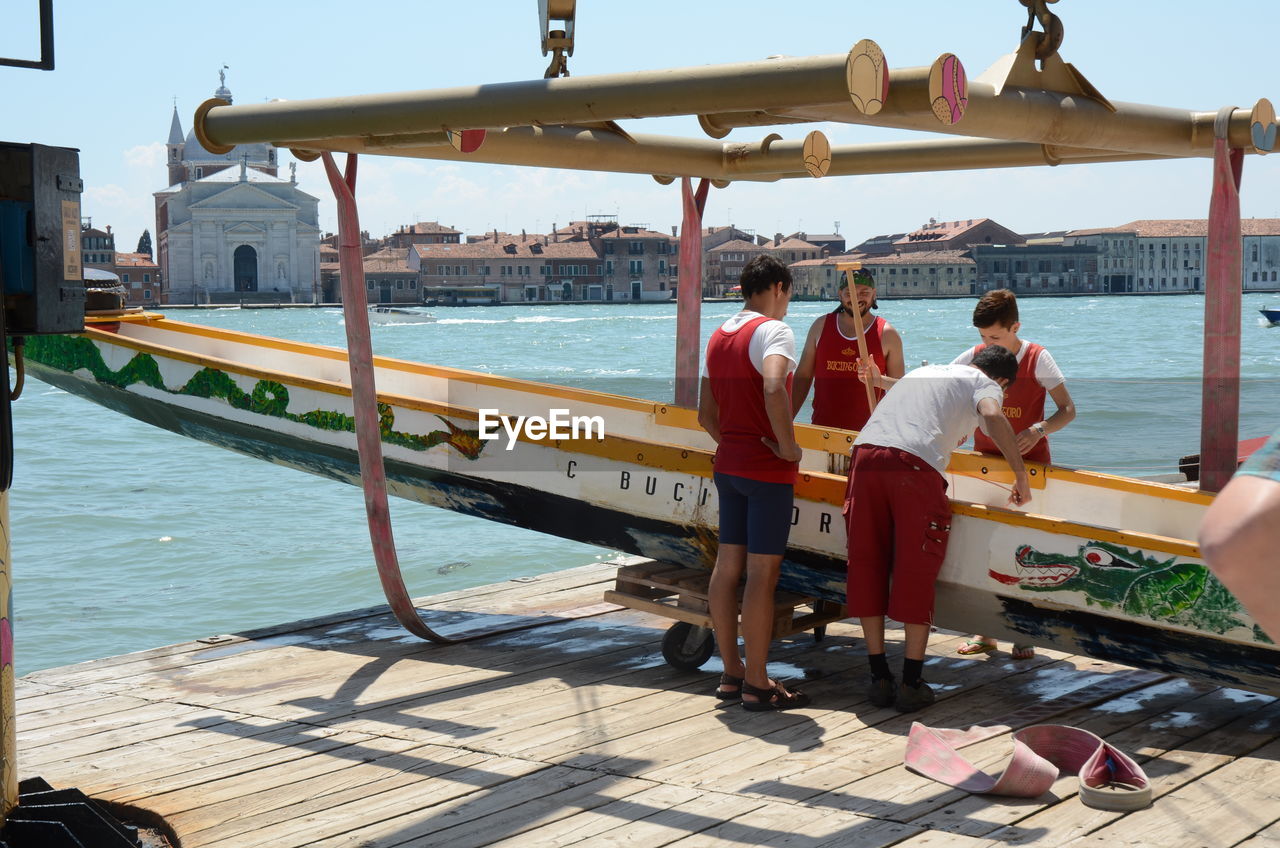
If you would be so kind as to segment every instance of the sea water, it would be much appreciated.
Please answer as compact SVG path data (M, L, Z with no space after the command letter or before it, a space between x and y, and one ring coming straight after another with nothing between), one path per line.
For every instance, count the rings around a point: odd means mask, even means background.
M17 673L377 604L383 601L371 553L360 489L181 438L31 380L14 406L15 475L10 501ZM1022 338L1044 344L1059 362L1079 411L1077 420L1051 439L1058 464L1140 476L1174 472L1179 456L1198 452L1203 300L1196 296L1110 296L1021 300ZM376 354L660 400L672 398L675 321L674 304L600 305L439 308L436 323L379 325L372 328ZM407 588L418 596L582 565L617 553L401 500L391 501L394 532ZM1280 328L1266 327L1256 310L1280 302L1279 296L1247 295L1243 302L1241 438L1265 435L1280 425ZM948 361L978 340L970 321L974 299L885 301L879 310L902 334L908 366ZM345 346L343 316L338 309L173 310L173 319L316 343ZM811 323L833 304L793 303L787 318L801 344ZM702 340L737 307L728 303L703 303Z

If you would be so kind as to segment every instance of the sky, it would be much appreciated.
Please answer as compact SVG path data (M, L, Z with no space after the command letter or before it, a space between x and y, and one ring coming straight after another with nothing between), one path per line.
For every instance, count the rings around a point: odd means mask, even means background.
M0 140L78 147L85 189L81 211L99 227L112 225L118 250L131 251L145 227L155 233L153 193L166 187L165 146L175 99L185 133L195 108L216 90L221 67L238 104L436 88L541 78L547 63L540 50L536 0L326 2L268 4L229 0L205 8L146 1L55 0L56 69L52 72L0 67ZM1023 233L1118 225L1140 218L1199 218L1208 215L1210 160L1192 160L833 178L735 185L710 193L704 224L731 224L769 236L777 232L843 233L851 246L872 235L913 230L927 221L988 217ZM956 53L972 78L1016 46L1027 13L1017 0L918 0L910 4L848 0L811 0L797 7L761 0L644 0L578 0L576 46L568 68L576 76L746 61L777 55L840 55L864 37L880 44L891 68L927 66L942 52ZM1202 110L1280 99L1272 0L1131 2L1064 0L1049 7L1064 21L1065 37L1060 54L1111 100ZM667 231L680 220L679 184L663 187L651 177L363 156L357 189L362 227L379 236L414 221L438 221L469 233L491 230L546 232L551 226L601 213ZM1280 154L1245 159L1241 209L1244 217L1280 217ZM37 0L0 0L0 56L38 58ZM923 137L919 134L848 125L818 124L777 128L788 140L820 128L835 145ZM320 199L321 229L336 231L335 205L320 164L298 163L299 187ZM631 131L705 138L692 117L624 122ZM736 129L728 140L760 140L770 129ZM293 157L282 152L282 177Z

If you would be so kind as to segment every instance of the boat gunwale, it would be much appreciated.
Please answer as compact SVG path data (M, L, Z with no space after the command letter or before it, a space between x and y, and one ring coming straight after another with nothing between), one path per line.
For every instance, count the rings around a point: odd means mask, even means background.
M374 367L431 377L461 380L486 387L515 389L571 400L579 400L652 415L659 425L700 432L694 410L665 403L452 367L426 364L375 355ZM1135 479L1099 472L1029 462L1033 488L1042 488L1049 476L1064 482L1128 492L1207 506L1214 498L1210 494L1173 484ZM151 327L305 355L320 355L331 360L347 362L347 352L341 348L177 321L151 314L149 320L129 322L134 327ZM967 450L953 451L949 472L980 479L1012 477L1012 472L1005 459ZM842 455L846 450L834 450L822 443L844 436L847 444L852 444L856 431L797 423L797 440L802 448ZM161 344L98 330L107 336L137 342L128 346L141 350L140 344L148 344L176 352L186 359L205 354L189 354ZM252 370L257 366L236 364L239 369ZM210 356L211 361L234 362ZM339 383L345 390L350 391L347 383ZM315 379L298 376L299 381Z
M541 440L520 432L518 439L531 445L597 457L711 479L713 450L650 440L634 436L608 435L601 439ZM1065 536L1100 539L1130 546L1199 559L1199 546L1191 541L1140 531L1126 531L1034 513L1026 513L964 500L950 499L952 514L981 518ZM86 328L85 337L109 344L117 344L141 352L154 351L172 359L233 372L257 379L270 379L349 398L351 391L347 384L296 375L289 372L269 370L205 354L195 354L152 341L141 340L113 332ZM810 502L839 507L843 504L847 476L819 471L800 471L795 486L796 492ZM479 418L479 412L471 408L379 391L378 400L400 408L464 418ZM698 455L706 459L705 468L683 466L677 459L682 460ZM278 339L290 346L316 347L327 352L340 353L336 349ZM515 383L541 386L512 378L497 378ZM234 335L277 340L229 331Z

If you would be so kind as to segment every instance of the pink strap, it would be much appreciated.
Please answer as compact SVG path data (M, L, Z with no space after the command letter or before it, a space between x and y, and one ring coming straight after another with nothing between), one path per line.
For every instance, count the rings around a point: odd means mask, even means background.
M1087 806L1111 810L1131 810L1149 806L1152 795L1149 781L1136 762L1089 731L1061 725L1035 725L1013 733L1013 755L1007 767L997 778L979 770L957 752L956 747L971 744L1007 731L1006 726L973 726L966 730L931 728L915 721L910 730L905 758L906 767L918 774L968 792L1019 797L1037 797L1049 791L1061 770L1080 775L1080 798Z

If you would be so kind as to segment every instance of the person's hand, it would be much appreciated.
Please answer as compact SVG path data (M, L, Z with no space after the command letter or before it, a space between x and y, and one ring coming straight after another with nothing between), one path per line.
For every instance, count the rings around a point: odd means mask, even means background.
M1018 507L1026 507L1032 499L1029 479L1026 472L1016 475L1013 489L1008 501L1008 505Z
M1020 454L1025 455L1037 444L1044 438L1036 428L1028 428L1016 434L1016 444Z
M881 373L873 358L869 362L864 362L860 357L855 360L858 378L861 382L874 388L880 388Z
M798 462L802 458L803 452L799 445L793 439L787 445L781 445L777 442L761 437L761 441L779 458L789 462Z

